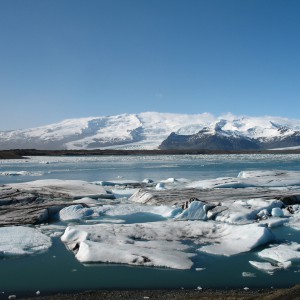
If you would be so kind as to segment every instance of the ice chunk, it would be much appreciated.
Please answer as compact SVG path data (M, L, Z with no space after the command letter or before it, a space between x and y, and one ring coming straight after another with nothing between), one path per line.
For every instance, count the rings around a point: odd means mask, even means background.
M204 189L211 188L236 188L259 187L277 187L300 186L300 172L288 171L274 170L276 171L243 171L239 173L237 178L233 177L224 177L213 179L206 180L196 181L188 185L187 187L194 188L200 188Z
M108 194L102 186L97 185L89 183L84 181L78 180L66 180L50 179L45 180L39 180L22 183L7 184L11 187L22 191L37 192L48 195L61 196L78 199L78 198L89 197L93 198L104 197L109 197L114 196Z
M203 246L198 250L213 254L222 255L228 256L240 253L249 251L259 246L270 242L275 238L270 230L264 226L260 226L256 224L248 224L250 225L245 225L225 227L222 235L218 240L218 244L214 243L214 244Z
M182 219L199 220L205 220L207 219L206 210L207 212L206 205L206 204L200 201L194 201L190 203L188 208L181 213L181 214L177 216L178 219Z
M296 230L300 230L300 215L299 211L293 215L289 218L289 222L285 225L287 225L291 227Z
M9 227L4 227L0 228L0 256L21 255L32 254L42 252L46 250L51 247L52 243L50 238L36 229L28 227L18 226L13 226Z
M120 263L135 265L165 267L177 269L190 269L193 264L189 257L195 256L193 254L179 251L175 249L184 247L178 242L173 242L161 241L157 242L147 241L148 242L141 241L137 241L131 244L126 244L126 243L112 247L107 251L107 243L95 242L86 240L80 244L76 257L81 262L87 263L89 262Z
M70 246L70 244L74 245L70 248L73 249L78 243L82 242L87 239L88 235L88 233L84 231L77 230L71 227L67 227L64 233L61 237L61 239L63 242L67 242Z
M286 217L286 219L282 218L272 217L274 218L270 218L268 219L262 220L258 223L263 224L264 224L270 228L273 228L282 226L289 221Z
M175 183L178 181L174 178L169 178L165 180L160 181L163 183Z
M281 244L277 246L273 246L269 248L265 249L258 253L259 256L265 259L269 259L282 263L289 261L299 261L300 259L300 244L296 243L293 243L289 244Z
M245 277L256 277L255 273L247 272L242 272L242 276Z
M165 184L162 182L158 183L157 183L155 187L156 190L161 190L165 189Z
M291 186L300 185L300 172L295 171L277 170L258 170L256 171L243 171L238 174L238 178L244 179L250 181L258 186L279 187Z
M102 210L98 212L110 216L126 216L133 215L139 213L149 213L159 215L165 218L171 218L176 216L182 212L181 208L172 207L168 206L161 206L145 205L125 204L121 204L116 206L108 205L103 206Z
M83 205L77 204L79 205L73 205L66 207L59 211L58 215L59 219L63 221L74 220L79 220L89 216L93 215L94 211L92 208L88 208L81 206Z
M286 269L288 268L293 264L289 261L281 263L272 264L269 262L265 262L249 261L250 264L254 267L262 271L266 272L271 275L273 275L274 272L279 270L282 269Z
M96 199L94 199L87 197L83 197L85 198L82 198L72 201L73 203L84 204L85 204L90 207L97 206L101 205L102 203L102 202Z
M139 182L135 180L115 180L113 181L97 181L93 182L94 184L104 186L123 186L139 184Z
M250 264L254 267L262 271L266 272L270 274L273 274L275 270L276 271L280 269L282 269L278 266L272 265L271 263L267 262L261 262L253 261L249 261Z
M283 210L277 207L275 208L273 208L271 212L271 215L274 217L283 217L284 215Z
M131 189L125 188L127 189L112 189L111 191L115 197L116 199L123 198L128 198L134 194L134 193L138 191L138 189Z
M141 182L149 184L154 182L152 179L146 178Z
M41 176L45 173L37 171L36 172L20 171L3 171L5 172L0 172L0 176Z
M257 213L257 216L262 219L265 219L269 217L269 215L270 215L268 210L267 209L263 209Z
M261 227L256 224L241 226L234 226L226 224L217 224L213 222L195 221L170 221L148 223L122 224L77 225L68 227L61 239L65 242L70 249L79 248L79 255L75 257L83 262L122 262L130 264L137 264L159 266L164 266L174 268L190 268L193 264L189 261L192 254L184 252L188 246L181 244L181 240L188 240L199 245L205 245L208 241L214 244L209 246L204 246L200 249L210 253L230 255L248 251L273 239L271 232L265 227ZM179 257L179 261L172 261L176 255ZM115 249L110 253L105 253L108 249ZM144 261L140 258L143 256L148 257ZM137 254L135 259L132 258ZM243 230L239 229L243 226Z
M221 212L215 217L216 221L232 223L233 224L247 224L252 223L258 219L259 215L270 214L271 210L275 207L282 207L283 203L278 200L267 200L258 198L256 199L242 200L238 201L234 201L230 206L225 201L223 204L228 206L228 209Z

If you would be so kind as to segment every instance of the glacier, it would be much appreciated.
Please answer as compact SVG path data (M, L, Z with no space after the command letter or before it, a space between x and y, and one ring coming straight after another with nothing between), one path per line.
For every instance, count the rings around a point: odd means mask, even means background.
M34 128L0 132L0 150L11 149L21 149L59 150L72 149L76 150L85 149L116 149L131 150L158 149L172 134L178 137L186 137L193 140L198 137L217 137L222 140L230 138L235 140L240 139L242 146L246 143L249 148L257 143L265 144L272 148L299 146L300 120L292 120L285 118L267 116L259 117L237 116L230 114L222 115L218 117L208 113L196 114L184 114L149 112L135 114L124 114L113 116L106 116L70 119L57 123Z

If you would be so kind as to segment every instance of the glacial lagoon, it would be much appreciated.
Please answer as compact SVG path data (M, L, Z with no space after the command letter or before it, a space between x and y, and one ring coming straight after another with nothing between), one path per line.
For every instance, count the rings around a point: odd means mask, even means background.
M284 267L278 267L280 263L270 259L264 259L258 254L264 250L281 245L289 246L300 244L300 237L296 206L294 215L287 215L282 207L283 216L266 215L264 221L278 224L268 229L274 236L274 240L259 245L251 250L233 255L216 255L211 252L201 250L208 242L202 245L191 239L183 239L172 251L183 246L182 252L192 252L194 256L184 257L184 261L191 261L191 268L181 269L154 266L96 262L80 262L69 248L67 242L63 243L61 237L68 227L78 230L78 225L89 226L101 223L103 227L124 225L160 222L172 222L176 214L173 207L161 209L153 206L143 209L143 204L132 202L127 199L135 192L135 184L142 183L144 179L150 179L154 182L150 189L160 188L170 190L188 186L202 188L208 184L221 189L225 182L216 178L225 178L234 187L237 180L241 189L241 182L255 186L261 185L271 190L294 190L300 187L300 155L255 155L222 155L136 156L70 157L30 157L23 160L0 160L0 185L8 185L14 183L20 184L37 180L80 180L100 185L116 196L116 199L101 199L92 214L77 218L53 218L50 223L30 226L51 239L52 245L45 250L25 255L6 255L0 250L0 299L12 294L21 295L34 295L38 290L42 294L93 289L140 289L171 288L175 289L200 287L204 288L287 287L300 282L300 260L294 252L294 256L290 257L291 264ZM254 267L249 261L268 263L279 268L272 271ZM219 225L234 226L249 226L242 224L229 224L222 219L213 221ZM287 174L285 178L275 181L276 175ZM246 223L255 225L258 221L246 219ZM210 220L201 220L199 224L209 224ZM155 247L153 251L161 251L161 245ZM189 221L185 219L178 222L198 222L197 220ZM218 247L218 238L212 242ZM124 235L115 238L129 239ZM112 244L112 249L117 248L116 244ZM237 177L243 171L247 173ZM233 233L233 238L239 241ZM150 238L146 236L145 241Z

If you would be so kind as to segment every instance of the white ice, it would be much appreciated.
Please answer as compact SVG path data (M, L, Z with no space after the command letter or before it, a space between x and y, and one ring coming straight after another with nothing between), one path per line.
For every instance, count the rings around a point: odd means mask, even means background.
M112 194L116 197L115 198L119 199L120 198L124 198L124 197L128 198L133 195L137 190L138 192L138 189L130 188L121 189L119 188L113 188L115 189L111 189Z
M3 256L26 255L43 252L44 251L51 247L52 243L50 238L36 229L30 227L18 226L12 226L8 227L4 227L0 228L0 257Z
M300 259L300 244L294 242L290 244L281 244L277 246L272 246L261 251L257 254L262 258L282 263L290 261L299 261Z
M222 255L231 255L240 253L251 250L255 247L265 244L274 239L273 234L265 227L261 227L256 224L237 226L200 221L171 221L147 223L127 224L112 224L80 225L68 227L61 239L72 250L77 244L79 248L76 258L82 262L103 262L135 264L158 266L183 269L189 268L193 265L190 260L191 254L184 251L185 246L179 242L182 240L189 240L194 243L200 245L210 243L212 244L200 247L201 251ZM104 254L104 249L113 249L112 254L108 253ZM166 257L166 250L171 255ZM180 249L181 254L177 253ZM175 255L179 258L174 259ZM135 254L139 257L136 259ZM143 256L147 258L142 259Z
M285 171L276 170L272 171L243 171L239 173L237 177L223 177L214 179L210 179L192 182L186 186L192 188L199 188L203 189L214 188L236 188L259 187L263 187L274 188L283 187L300 186L300 172L292 171Z
M281 269L287 269L293 264L289 261L281 263L275 263L271 264L270 262L263 262L253 261L249 261L250 264L254 267L271 275L273 275L275 271L277 271Z
M179 215L175 218L181 219L198 220L207 220L207 214L206 216L207 209L207 205L204 203L200 201L194 201L190 203L188 208L185 210Z
M261 245L267 244L275 238L273 234L267 227L256 224L251 224L247 225L235 225L224 227L218 239L218 242L210 245L203 246L198 250L213 254L222 255L228 256L233 255L240 253L249 251Z
M276 265L272 265L271 263L267 262L261 262L253 261L249 261L250 264L254 267L260 270L268 273L272 275L274 272L280 269L282 268Z
M83 207L82 205L78 204L77 205L73 205L66 207L59 211L58 216L58 217L61 221L78 220L82 219L86 217L92 216L94 214L94 210L91 208Z
M168 206L141 205L135 204L120 204L118 205L103 205L103 207L98 210L99 214L101 214L109 216L131 216L140 213L146 213L158 215L165 218L172 218L176 216L182 212L181 208L172 207Z
M45 180L39 180L22 183L18 183L8 184L7 185L19 190L26 191L35 191L51 195L55 194L59 194L66 195L71 198L78 198L89 197L93 198L98 197L107 197L108 195L104 188L101 186L89 183L85 181L77 180L68 180L50 179Z
M139 183L139 181L133 180L114 180L112 181L97 181L93 182L94 184L104 186L124 186L128 185L137 184Z
M0 176L41 176L45 173L37 171L36 172L20 171L2 171L4 172L0 172Z
M220 212L216 217L215 220L220 222L224 222L234 224L249 224L254 222L263 215L271 215L272 209L277 207L280 208L284 205L280 200L268 200L257 198L256 199L240 200L232 202L225 201L221 204L229 209Z
M293 214L289 214L289 219L287 224L286 222L286 225L296 230L300 230L300 205L293 205L292 208L294 211L294 213Z

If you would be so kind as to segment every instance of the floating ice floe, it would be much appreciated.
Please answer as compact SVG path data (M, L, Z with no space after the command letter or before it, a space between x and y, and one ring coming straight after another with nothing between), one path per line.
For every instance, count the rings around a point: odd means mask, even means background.
M291 262L280 263L276 263L272 264L269 262L263 262L253 261L249 261L250 264L254 267L271 275L273 275L275 271L281 270L282 269L286 269L290 267L291 266Z
M7 186L24 191L36 192L49 195L56 196L62 196L76 199L86 197L96 198L105 197L114 197L113 195L109 195L102 186L97 185L89 183L85 181L77 180L67 180L49 179L47 180L39 180L22 183L7 184Z
M39 171L34 172L22 171L3 171L5 172L0 172L0 176L41 176L45 173L41 172L37 172Z
M166 267L180 269L187 269L191 268L193 264L190 258L194 255L188 247L180 242L182 240L189 240L194 243L200 245L204 245L198 250L220 255L232 255L251 250L256 247L272 241L275 238L268 228L259 226L255 224L240 226L236 226L225 224L218 224L213 222L195 221L165 221L163 222L124 224L109 224L83 225L71 226L67 228L61 239L71 249L77 249L76 258L83 263L97 262L114 263L122 263L138 265ZM211 246L206 244L211 242Z
M186 186L192 188L199 188L203 189L214 188L236 188L259 187L283 187L300 186L300 172L286 171L279 171L276 170L272 171L243 171L239 173L237 177L226 177L206 180L196 181L191 183Z
M256 277L255 273L247 272L242 272L242 277Z
M97 211L101 214L109 216L128 216L135 215L139 213L146 213L158 215L164 218L172 218L176 216L182 212L182 208L177 208L166 206L157 206L147 205L127 204L121 204L117 205L105 205Z
M267 227L255 224L251 224L247 225L244 225L223 227L221 231L217 242L210 245L206 245L201 247L198 251L203 251L212 254L229 256L244 252L247 252L257 247L268 243L274 240L274 235Z
M115 180L113 181L97 181L93 182L94 184L104 186L125 186L138 184L141 182L134 180Z
M258 255L263 258L281 263L297 261L300 261L300 244L294 242L290 244L281 244L277 246L273 246L269 248L267 248L259 252Z
M26 255L30 254L39 253L45 251L51 247L52 243L50 238L36 229L28 227L18 226L12 226L10 227L4 227L0 228L0 257L3 256Z

